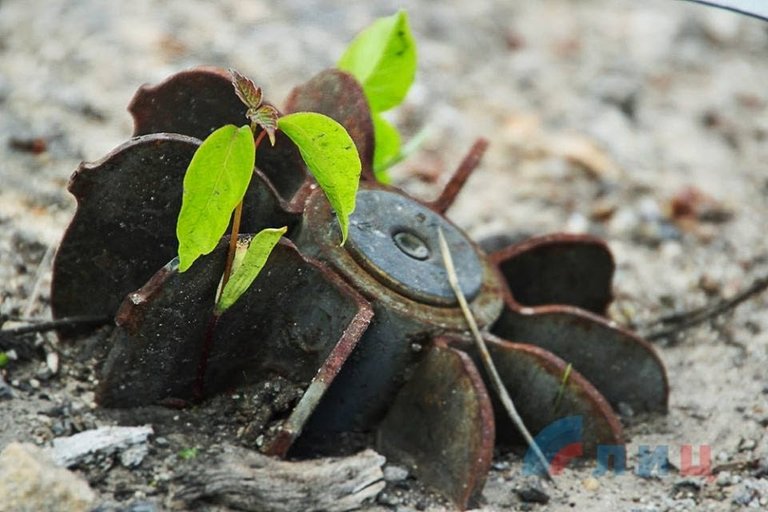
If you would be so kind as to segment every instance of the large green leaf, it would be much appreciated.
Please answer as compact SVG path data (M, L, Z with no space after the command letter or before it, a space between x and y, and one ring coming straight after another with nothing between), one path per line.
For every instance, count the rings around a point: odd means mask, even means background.
M270 228L262 230L251 239L246 247L238 246L234 262L232 275L222 290L221 295L216 305L216 313L220 315L235 303L245 291L249 288L264 266L273 249L280 239L287 232L287 227L281 228Z
M182 204L177 223L177 237L179 241L179 272L185 272L199 256L210 253L216 246L228 227L233 210L242 200L251 178L254 166L255 153L253 136L249 126L237 127L233 125L226 125L210 134L196 151L184 177Z
M409 26L407 14L402 10L391 16L379 19L356 37L338 62L339 69L349 72L362 84L371 108L375 112L381 112L401 104L414 80L417 62L415 41Z
M326 195L337 216L342 232L342 245L346 240L348 231L349 217L354 210L361 169L361 163L356 146L344 127L334 120L322 114L310 112L298 112L278 118L278 128L295 143L310 171Z
M401 138L399 133L393 125L379 114L374 113L372 117L373 121L375 146L374 151L374 172L378 181L387 184L390 180L387 169L400 153L401 143Z

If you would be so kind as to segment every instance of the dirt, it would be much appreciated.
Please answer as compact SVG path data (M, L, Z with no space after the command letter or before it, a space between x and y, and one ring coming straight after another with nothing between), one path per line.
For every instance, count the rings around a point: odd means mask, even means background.
M608 240L618 263L612 317L647 334L661 328L658 319L732 297L768 272L768 243L763 233L768 211L768 23L679 1L650 1L453 2L406 2L419 46L419 75L407 102L391 117L409 138L425 127L429 133L422 149L392 172L396 181L415 195L433 196L477 136L489 138L492 146L449 216L475 238L501 234L516 236L562 231L594 233ZM131 135L131 121L124 109L137 87L198 64L232 66L255 78L277 104L292 87L333 64L356 31L397 7L389 1L349 6L340 1L308 2L139 0L132 2L1 0L0 5L0 314L13 319L49 318L50 249L55 246L76 207L65 184L80 160L95 161ZM757 293L739 307L704 324L654 342L670 374L670 414L656 419L628 418L629 456L627 472L596 477L593 465L565 469L554 486L525 478L519 453L498 453L483 495L484 510L618 510L635 511L768 509L768 298ZM13 397L0 400L0 449L15 439L44 445L52 439L105 424L153 424L156 433L148 456L138 469L91 467L80 468L109 511L142 504L163 509L175 476L184 471L185 457L206 458L221 442L256 443L247 436L249 425L266 414L252 398L269 392L262 388L243 390L186 411L158 408L121 412L101 410L94 404L95 375L85 345L98 346L99 332L78 346L60 344L52 334L32 334L19 340L18 358L1 369ZM434 509L445 504L411 478L390 483L369 510ZM713 479L681 474L680 452L683 445L710 448ZM670 471L644 478L636 474L640 447L668 447ZM548 504L524 503L519 495L542 498L537 488L549 498Z

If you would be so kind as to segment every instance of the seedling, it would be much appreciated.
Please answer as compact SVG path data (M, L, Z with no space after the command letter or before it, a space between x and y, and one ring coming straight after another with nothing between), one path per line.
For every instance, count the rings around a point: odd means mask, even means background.
M374 159L374 171L378 180L388 184L390 180L386 170L399 160L402 152L400 135L397 129L381 114L399 105L404 99L414 80L417 63L416 44L409 27L407 15L403 10L392 16L380 19L357 36L350 45L339 61L338 67L354 76L359 80L368 99L373 121L375 142Z
M258 149L266 135L274 147L276 130L284 132L297 147L306 165L326 195L337 216L343 245L348 236L349 218L353 211L361 173L361 161L353 140L341 124L325 115L312 112L300 112L282 116L274 106L263 102L262 89L237 71L230 70L236 95L247 107L246 116L251 124L238 127L229 123L210 134L195 153L184 177L184 193L177 225L179 245L179 272L186 272L198 258L212 252L231 223L230 244L214 315L218 317L241 296L257 276L274 247L287 228L265 229L239 248L243 258L236 258L243 199L250 183ZM380 114L402 103L414 79L416 66L416 49L405 11L379 20L358 35L339 61L339 68L350 73L360 81L371 109L374 128L374 171L380 181L389 181L386 170L401 152L399 132ZM228 287L231 276L237 284ZM239 266L240 260L249 264Z

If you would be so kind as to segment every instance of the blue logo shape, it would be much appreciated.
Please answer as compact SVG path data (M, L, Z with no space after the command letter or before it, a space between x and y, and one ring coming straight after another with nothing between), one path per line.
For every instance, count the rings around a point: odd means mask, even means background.
M537 434L534 439L536 443L542 451L549 464L549 472L554 475L559 474L572 458L582 455L583 451L582 442L583 420L582 416L578 415L563 418L551 423ZM523 474L528 475L544 475L545 471L534 451L529 447L524 457Z

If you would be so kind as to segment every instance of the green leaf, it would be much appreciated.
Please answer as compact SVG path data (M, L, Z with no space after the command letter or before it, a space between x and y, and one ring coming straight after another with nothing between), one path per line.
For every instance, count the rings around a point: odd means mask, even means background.
M379 114L373 114L372 118L373 120L375 145L374 152L374 172L378 181L387 184L391 182L387 170L392 162L397 158L400 152L401 142L401 138L399 133L393 125Z
M287 227L273 228L264 229L254 236L244 248L238 245L231 276L223 289L215 308L217 316L221 314L234 304L251 285L261 271L273 249L280 239L287 232Z
M4 352L0 352L0 368L2 368L8 364L10 360L9 356Z
M242 200L251 178L254 166L255 154L253 135L249 126L237 127L233 125L227 125L211 133L196 151L184 177L182 204L177 223L177 237L179 241L179 272L185 272L199 256L210 253L216 246L228 227L233 210Z
M322 114L310 112L299 112L280 117L277 126L298 146L301 156L325 194L336 213L342 234L342 246L346 240L348 231L349 217L354 210L361 169L361 163L356 146L344 127L334 120Z
M409 26L407 14L403 10L391 16L379 19L355 38L342 56L338 63L338 68L354 75L362 85L371 108L375 112L382 112L400 104L405 97L414 79L416 70L416 44Z
M197 457L199 452L199 447L189 447L183 449L178 452L178 456L183 460L189 460L193 459Z

